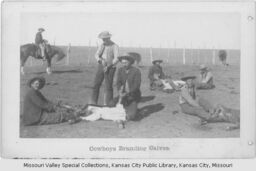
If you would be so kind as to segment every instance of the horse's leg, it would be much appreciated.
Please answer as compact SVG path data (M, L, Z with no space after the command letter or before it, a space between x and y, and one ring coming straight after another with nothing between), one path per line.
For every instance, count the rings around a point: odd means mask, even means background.
M25 74L24 69L25 62L27 61L28 57L28 56L21 54L21 56L20 61L21 59L20 63L21 61L21 66L20 67L22 68L20 68L22 76L23 75Z
M51 58L49 56L47 59L47 66L46 70L47 74L51 74L52 73L51 70Z

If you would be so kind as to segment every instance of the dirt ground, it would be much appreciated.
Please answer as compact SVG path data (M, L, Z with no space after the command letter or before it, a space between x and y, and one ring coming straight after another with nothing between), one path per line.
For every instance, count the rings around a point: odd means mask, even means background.
M149 82L147 78L148 66L144 66L140 68L142 73L142 83L141 87L142 93L142 100L139 105L142 114L138 120L132 121L126 123L125 129L119 129L117 124L111 121L101 121L90 122L82 121L76 124L70 125L67 123L53 125L37 126L24 126L20 125L20 137L25 138L203 138L240 137L240 130L226 131L225 128L229 123L213 123L201 126L199 123L199 118L181 113L178 103L179 92L168 94L162 92L149 90ZM53 66L53 75L46 75L44 66L25 67L27 75L21 75L21 107L20 111L22 116L22 110L23 98L27 88L26 84L27 80L35 76L45 76L47 84L42 90L42 93L49 99L55 102L58 98L70 104L86 104L90 98L91 88L96 70L96 66ZM240 70L239 66L229 66L226 71L223 66L218 65L210 67L214 75L214 82L217 88L210 90L202 90L197 92L199 96L206 98L213 104L220 103L228 107L236 109L240 109ZM174 79L178 79L185 75L199 75L198 66L181 65L177 66L164 66L164 70L166 74L171 75ZM172 111L179 111L176 114ZM102 103L102 97L99 102Z

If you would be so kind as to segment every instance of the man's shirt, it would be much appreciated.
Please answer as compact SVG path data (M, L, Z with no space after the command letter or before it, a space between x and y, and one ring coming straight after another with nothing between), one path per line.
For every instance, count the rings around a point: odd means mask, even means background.
M113 42L112 41L106 44L104 44L104 43L100 45L96 52L95 57L98 62L101 58L105 60L107 64L107 65L111 65L116 63L118 60L119 50L118 45L117 45Z

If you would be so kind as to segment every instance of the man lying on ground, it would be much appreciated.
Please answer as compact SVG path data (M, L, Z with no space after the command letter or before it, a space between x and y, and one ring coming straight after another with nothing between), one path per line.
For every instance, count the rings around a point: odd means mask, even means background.
M200 65L200 74L198 82L196 86L197 89L211 89L215 87L215 85L213 83L213 75L209 70L209 68L204 65Z
M210 115L214 113L214 107L205 99L201 98L196 95L195 85L195 81L194 81L196 77L194 76L189 76L181 79L181 80L186 82L186 83L181 89L181 93L179 97L179 102L181 109L183 113L196 116L200 118L201 120L201 124L205 124L206 123L212 119Z
M186 81L186 83L181 89L181 93L179 98L179 102L181 109L183 113L199 117L202 125L203 124L217 122L226 122L234 124L235 125L227 127L227 130L230 130L239 128L240 124L240 111L238 110L227 108L220 104L215 107L208 102L208 100L202 98L196 95L195 85L194 81L196 77L194 76L188 76L190 77L185 77L180 80Z
M23 112L23 116L22 117L24 125L36 125L55 124L60 123L68 121L71 123L75 123L75 122L79 121L79 118L72 112L67 111L65 108L61 108L58 104L55 104L46 99L40 91L43 88L45 84L45 79L42 77L37 77L30 79L28 82L29 89L26 94L24 98Z
M154 65L149 68L148 77L150 81L150 90L157 90L155 89L162 90L168 92L172 92L176 90L179 90L179 84L183 82L181 82L173 81L171 77L165 75L161 66L162 60L155 60L152 62L153 64ZM184 82L183 83L184 85Z

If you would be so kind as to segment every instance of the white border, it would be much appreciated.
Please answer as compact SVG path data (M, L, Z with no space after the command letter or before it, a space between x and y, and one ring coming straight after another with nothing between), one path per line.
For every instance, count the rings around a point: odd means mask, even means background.
M3 10L2 17L3 26L2 45L2 101L2 148L3 156L10 158L16 157L23 158L54 158L52 157L71 158L75 157L82 158L249 158L255 156L255 54L255 4L252 2L171 2L124 2L120 3L116 2L107 2L103 3L91 2L51 2L42 2L38 3L34 2L27 2L23 3L17 2L5 2L1 5ZM89 139L23 139L19 138L19 122L20 86L19 82L20 78L19 61L19 41L20 13L25 12L125 12L160 12L237 12L241 14L241 76L240 74L241 88L240 94L241 123L240 138L214 139L185 139L181 138L161 139L97 139L87 138ZM169 146L171 151L158 151L154 152L150 151L142 152L90 152L87 147L93 144L99 146L105 146L109 145L114 146L124 145L135 146L146 146L150 145ZM248 21L247 16L254 16L253 21ZM254 145L247 145L251 141Z

